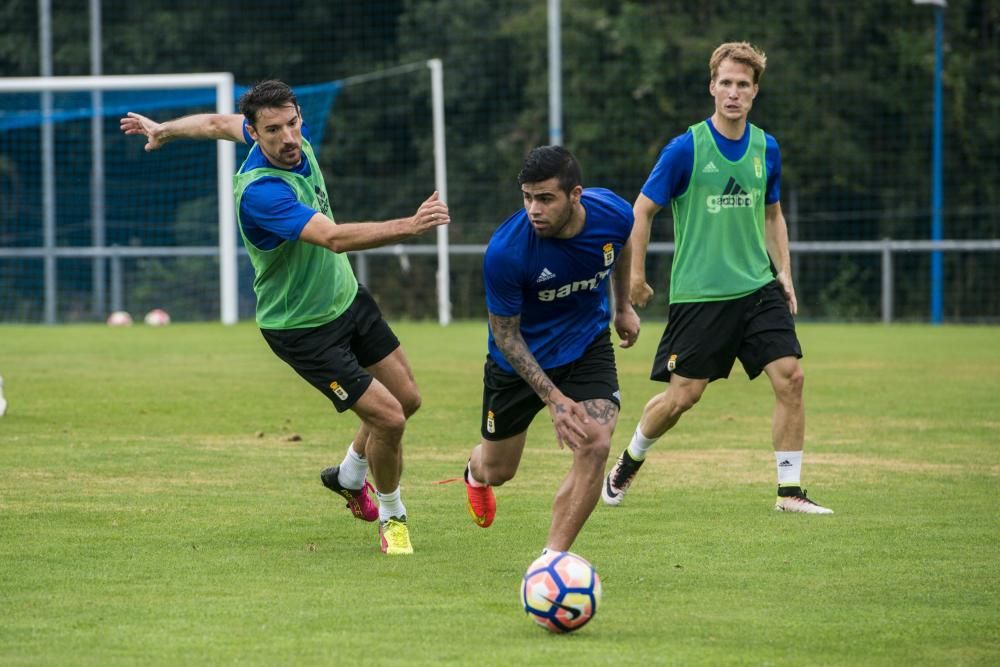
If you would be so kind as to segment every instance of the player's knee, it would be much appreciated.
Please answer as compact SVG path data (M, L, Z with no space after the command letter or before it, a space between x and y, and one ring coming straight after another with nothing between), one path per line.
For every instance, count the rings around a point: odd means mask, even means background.
M405 429L407 418L401 405L397 404L393 406L384 408L374 417L369 420L370 427L384 436L397 439L401 437Z
M671 412L674 416L678 416L692 409L701 399L702 392L694 391L679 391L673 393L668 402L671 407Z
M486 479L482 480L491 486L500 486L512 479L516 473L516 467L512 467L504 465L497 465L489 466L483 465L482 470L483 475Z
M602 472L610 453L610 437L602 433L593 436L580 443L574 452L577 457L594 467L599 468Z
M414 391L409 395L405 397L401 403L404 413L407 418L411 417L422 405L422 399L418 391L414 389Z
M803 391L805 378L804 377L804 372L801 367L796 367L795 372L791 375L790 381L796 393L801 395Z
M801 366L796 366L793 371L783 377L777 390L780 399L784 401L794 402L801 401L804 388L804 373Z

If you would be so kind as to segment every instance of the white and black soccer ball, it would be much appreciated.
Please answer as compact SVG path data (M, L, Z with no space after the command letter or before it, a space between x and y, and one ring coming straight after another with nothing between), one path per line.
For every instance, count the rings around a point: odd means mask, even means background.
M526 612L535 622L553 633L568 633L581 628L593 618L601 599L602 590L599 576L589 562L574 553L557 551L545 553L529 566L522 580L521 591L522 604Z

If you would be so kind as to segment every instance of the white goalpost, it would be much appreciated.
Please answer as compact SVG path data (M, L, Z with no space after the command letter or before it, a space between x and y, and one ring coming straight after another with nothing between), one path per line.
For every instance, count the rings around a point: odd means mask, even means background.
M56 247L55 218L54 145L51 116L51 94L61 92L95 92L137 90L193 89L214 89L216 113L234 113L234 79L231 73L218 72L191 74L75 76L67 77L37 77L0 79L0 93L40 93L42 97L42 137L44 245L36 250L20 248L4 254L8 256L42 256L45 268L45 322L52 325L56 320L56 257L76 256L72 253L62 252ZM225 325L237 322L237 254L235 214L231 183L235 168L235 152L232 143L217 141L217 154L219 238L220 318ZM110 249L94 247L84 256L100 257L113 255Z
M438 57L422 62L418 62L353 76L340 80L342 86L355 85L419 70L426 67L430 70L435 187L442 201L448 203L443 74L443 63ZM450 272L449 257L451 251L447 226L438 226L436 230L436 245L437 267L436 284L439 325L444 326L450 324L452 317L452 306L450 298ZM408 251L404 243L395 246L371 249L356 254L359 264L359 279L363 279L367 272L366 255L376 255L391 254L405 256ZM423 254L424 246L414 246L408 250L414 254Z

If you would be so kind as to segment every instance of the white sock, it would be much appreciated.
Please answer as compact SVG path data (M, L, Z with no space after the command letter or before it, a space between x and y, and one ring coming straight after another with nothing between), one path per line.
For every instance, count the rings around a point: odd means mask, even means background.
M379 515L381 521L385 521L391 518L405 518L406 514L406 510L400 498L400 489L398 486L393 492L386 494L376 492L379 502Z
M471 460L467 465L467 469L466 480L469 485L475 488L479 488L488 486L488 484L476 480L472 472L471 467Z
M647 438L641 431L638 424L632 438L627 448L632 459L638 461L644 460L647 452L653 445L658 438Z
M352 445L349 445L346 455L340 466L338 477L339 483L344 487L350 489L359 489L363 486L368 467L367 459L355 452Z
M775 455L777 470L778 486L799 486L803 452L801 451L775 451Z

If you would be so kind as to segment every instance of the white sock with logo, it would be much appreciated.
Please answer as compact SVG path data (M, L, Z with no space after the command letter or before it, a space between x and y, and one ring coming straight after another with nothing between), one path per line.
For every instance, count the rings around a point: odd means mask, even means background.
M400 498L400 489L398 486L393 492L386 494L376 492L379 503L379 519L384 522L391 518L405 518L406 514L406 510Z
M658 438L647 438L641 431L640 427L637 425L636 429L628 446L628 451L633 460L637 461L641 461L645 459L647 451L651 448Z
M803 452L799 451L774 451L775 455L777 470L778 486L800 486L800 476Z
M363 487L365 478L368 468L367 458L360 455L353 449L353 445L349 445L347 452L339 468L338 480L341 486L350 489L359 489Z

